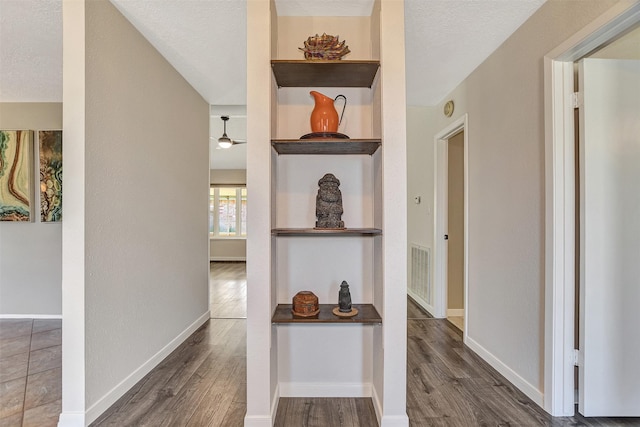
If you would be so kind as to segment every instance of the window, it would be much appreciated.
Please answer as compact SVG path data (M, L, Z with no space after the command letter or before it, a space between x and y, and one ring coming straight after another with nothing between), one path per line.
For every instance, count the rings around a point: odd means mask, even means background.
M221 237L246 237L246 209L247 193L245 187L224 187L212 186L210 189L209 212L209 230L210 236Z

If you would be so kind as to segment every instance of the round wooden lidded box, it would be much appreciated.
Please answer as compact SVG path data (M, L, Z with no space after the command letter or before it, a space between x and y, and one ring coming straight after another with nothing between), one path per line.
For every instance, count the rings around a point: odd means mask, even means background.
M311 317L317 315L319 312L318 297L310 291L300 291L293 297L292 304L292 312L294 316L303 317Z

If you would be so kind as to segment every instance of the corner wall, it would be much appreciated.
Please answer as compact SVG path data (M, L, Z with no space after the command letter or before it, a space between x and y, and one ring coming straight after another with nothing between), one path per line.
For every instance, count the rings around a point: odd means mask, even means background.
M65 111L77 111L80 123L65 120L65 129L84 129L84 140L76 136L70 157L84 153L72 170L75 179L83 185L74 186L74 216L63 238L74 237L63 261L68 277L65 281L65 302L85 292L84 307L65 307L64 320L77 335L63 343L63 362L84 348L84 372L76 372L83 380L63 375L63 389L84 380L84 404L77 405L78 396L64 395L61 423L83 414L84 424L90 423L175 348L194 330L208 319L208 243L207 236L209 107L207 103L116 9L109 1L64 2L64 7L77 13L65 13L65 30L75 28L84 34L85 47L74 54L67 49L76 39L65 38L65 84L85 78L84 87L65 91ZM84 312L84 333L77 323L82 308ZM73 64L75 77L67 64Z
M37 132L34 136L33 164L34 172L33 176L34 198L32 202L34 221L29 223L7 222L0 222L0 317L59 317L62 313L62 223L39 223L39 194L37 190L39 181L37 139ZM62 103L0 103L0 130L62 130Z
M545 218L544 193L544 104L543 56L618 2L611 0L594 0L574 1L548 0L544 5L448 96L432 110L432 124L427 132L429 139L468 112L469 170L469 238L468 345L477 352L542 407L544 365L544 222ZM442 114L443 103L450 99L455 101L455 113L450 119ZM415 141L410 141L410 150L415 148ZM410 235L415 228L410 225Z

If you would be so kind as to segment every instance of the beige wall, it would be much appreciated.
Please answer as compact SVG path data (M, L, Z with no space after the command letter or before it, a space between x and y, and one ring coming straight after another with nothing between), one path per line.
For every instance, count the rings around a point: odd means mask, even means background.
M589 56L590 58L613 59L640 59L640 27L639 27Z
M39 181L38 166L37 135L34 135L34 183L33 216L35 221L31 223L10 223L0 222L0 316L23 315L46 315L58 316L62 314L61 278L62 274L62 223L39 223L39 193L36 186ZM62 130L62 103L0 103L0 130Z
M88 423L128 388L120 383L152 368L157 361L154 356L174 340L207 315L208 307L207 213L209 180L208 143L209 116L207 103L107 0L85 2L86 83L85 90L85 223L85 332L86 408L92 408L87 415Z
M210 172L210 184L227 185L246 185L246 169L219 169L213 170L213 168Z
M464 309L464 303L464 177L464 131L448 139L448 178L447 182L448 196L448 204L447 211L448 217L447 268L447 309Z
M210 253L209 257L211 261L242 261L246 260L246 239L236 238L210 238Z
M469 250L468 341L486 358L504 371L505 366L518 380L518 386L541 404L543 391L544 313L544 149L543 56L618 2L613 0L590 0L576 1L548 0L536 13L433 110L432 126L425 133L425 138L431 138L468 112L469 174ZM443 104L449 99L455 100L456 109L451 119L442 115ZM409 179L425 173L409 166ZM409 139L409 152L414 151L416 142Z

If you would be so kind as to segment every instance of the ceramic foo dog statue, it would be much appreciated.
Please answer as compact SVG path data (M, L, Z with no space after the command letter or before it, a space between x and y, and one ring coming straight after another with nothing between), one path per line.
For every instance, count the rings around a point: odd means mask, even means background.
M315 229L344 229L344 222L340 219L343 212L341 192L339 188L340 182L333 174L327 173L318 182L319 187L316 199L316 215L317 219Z

